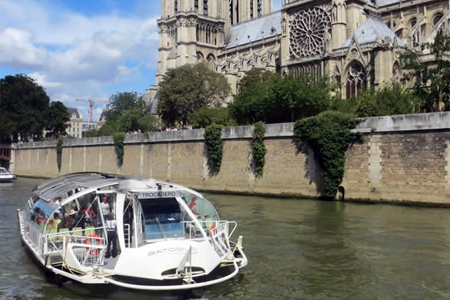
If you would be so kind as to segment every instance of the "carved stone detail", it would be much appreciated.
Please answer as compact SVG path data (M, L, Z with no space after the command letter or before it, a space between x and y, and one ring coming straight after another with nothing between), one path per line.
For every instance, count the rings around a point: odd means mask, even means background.
M189 18L189 20L187 22L187 26L190 27L195 27L197 24L197 19L195 18Z
M188 26L188 23L186 19L182 18L181 18L177 20L176 25L179 27L184 27Z
M158 33L168 33L168 29L166 25L160 25L158 28Z
M299 59L321 55L325 52L326 40L325 41L326 34L331 30L331 6L326 5L308 8L295 13L289 17L289 29L290 33L289 38L290 55L291 59Z

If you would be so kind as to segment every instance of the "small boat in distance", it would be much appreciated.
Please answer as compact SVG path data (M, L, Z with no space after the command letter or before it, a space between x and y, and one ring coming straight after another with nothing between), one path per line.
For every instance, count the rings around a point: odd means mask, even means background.
M0 182L11 182L11 181L16 179L16 175L15 174L10 172L5 168L4 167L0 167Z
M24 210L18 210L19 227L22 241L42 266L60 278L65 278L86 284L110 284L132 289L145 290L178 290L198 288L215 284L231 279L248 263L242 244L242 235L234 243L231 238L237 227L236 222L221 220L215 208L200 193L180 185L148 179L136 178L100 173L72 173L46 181L36 187Z

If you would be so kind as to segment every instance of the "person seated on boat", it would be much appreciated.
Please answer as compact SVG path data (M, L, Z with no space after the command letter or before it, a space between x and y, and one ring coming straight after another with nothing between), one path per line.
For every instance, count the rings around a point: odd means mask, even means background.
M112 212L111 207L106 196L103 196L102 201L100 204L100 208L103 216L106 221L108 217L111 212Z
M56 224L54 219L50 219L48 222L47 226L46 228L47 232L51 232L52 230L56 230L58 228L57 224Z
M106 224L108 243L107 250L105 258L109 258L111 255L111 244L112 246L112 256L114 259L117 255L117 231L116 233L117 228L117 224L115 218L114 213L111 212L108 217L108 221L107 219Z

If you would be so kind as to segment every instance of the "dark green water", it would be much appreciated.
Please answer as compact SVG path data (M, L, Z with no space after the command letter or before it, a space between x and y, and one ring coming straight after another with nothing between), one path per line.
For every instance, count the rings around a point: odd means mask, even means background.
M0 183L0 299L247 299L450 299L450 209L417 208L383 205L363 205L305 200L293 200L221 195L206 195L217 206L222 219L237 220L238 226L237 235L243 235L246 252L249 258L249 265L243 273L231 281L198 291L193 294L136 292L117 288L94 286L90 288L69 282L59 289L50 281L21 246L18 235L16 209L23 207L32 187L41 181L34 179L20 179L12 184Z

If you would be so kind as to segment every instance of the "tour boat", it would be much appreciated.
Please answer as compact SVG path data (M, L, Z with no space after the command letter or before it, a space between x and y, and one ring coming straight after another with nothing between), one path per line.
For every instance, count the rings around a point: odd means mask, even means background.
M6 168L0 167L0 182L11 182L11 181L16 179L16 175L13 173L9 172Z
M100 173L72 173L43 182L35 188L23 211L18 209L18 216L22 241L40 264L59 278L65 278L85 284L110 284L132 289L147 290L175 290L192 289L216 284L233 278L248 262L242 246L242 235L234 243L231 239L237 227L236 222L221 220L212 204L199 193L191 189L172 183ZM114 243L118 250L114 254ZM111 232L115 229L117 238Z

